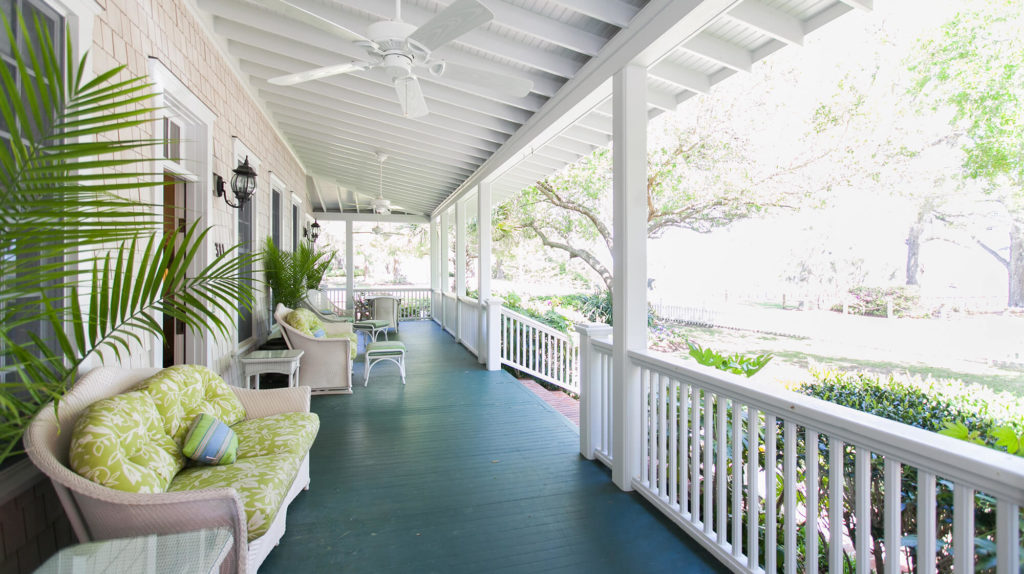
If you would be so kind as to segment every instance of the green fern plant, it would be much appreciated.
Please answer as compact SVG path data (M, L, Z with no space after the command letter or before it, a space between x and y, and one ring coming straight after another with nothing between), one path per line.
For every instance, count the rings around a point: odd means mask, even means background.
M271 237L267 237L262 253L266 282L270 286L275 304L279 303L291 308L297 307L304 299L308 289L317 289L334 256L334 251L318 250L307 243L303 243L293 252L282 250L275 245Z
M188 228L179 242L174 235L163 236L161 221L153 216L153 206L119 196L160 181L156 175L139 170L149 161L144 151L157 142L147 139L122 140L119 135L152 121L151 86L141 77L123 79L123 65L86 80L87 54L75 63L69 33L63 70L46 27L36 20L33 35L20 13L14 25L3 19L19 82L6 66L0 66L0 113L11 138L0 144L0 375L0 463L19 452L20 437L33 416L51 400L56 408L86 359L97 354L101 360L119 359L150 336L163 338L161 316L175 317L196 332L229 337L239 304L251 308L252 292L244 272L254 259L231 248L193 275L188 273L209 232L197 223Z

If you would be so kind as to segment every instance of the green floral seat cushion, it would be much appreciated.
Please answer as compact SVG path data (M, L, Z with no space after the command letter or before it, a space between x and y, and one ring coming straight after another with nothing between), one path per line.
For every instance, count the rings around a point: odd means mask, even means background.
M351 341L350 348L350 358L354 360L357 356L358 342L358 335L354 332L345 332L343 333L332 333L327 335L328 338L347 338Z
M174 477L186 464L179 447L165 431L163 418L151 396L145 392L134 391L98 401L87 408L77 421L73 431L69 451L70 466L75 472L92 481L107 487L129 492L152 493L164 492Z
M288 453L273 455L239 458L233 464L220 466L198 466L187 468L176 475L168 488L168 492L196 490L212 488L234 488L240 497L246 517L248 532L247 540L251 541L263 535L272 523L297 473L305 454Z
M291 311L285 317L285 322L290 326L308 336L313 336L313 333L322 328L322 323L310 309L299 308Z
M209 414L230 426L244 419L246 415L244 408L234 393L221 377L206 367L195 365L179 365L164 369L141 384L137 389L150 395L162 417L165 431L180 448L195 417L203 413Z
M291 412L242 421L232 427L238 437L238 457L242 458L291 453L292 454L304 455L310 448L317 434L319 427L319 419L315 413Z

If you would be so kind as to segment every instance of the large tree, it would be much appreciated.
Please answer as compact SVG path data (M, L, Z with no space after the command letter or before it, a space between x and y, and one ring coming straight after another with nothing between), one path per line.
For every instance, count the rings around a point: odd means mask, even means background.
M1008 275L1008 306L1024 308L1024 34L1024 13L1018 0L992 0L980 2L970 10L959 13L942 27L938 34L922 43L911 61L910 69L917 77L911 92L917 102L931 110L946 107L952 110L950 122L963 153L962 172L966 178L982 181L992 198L1003 206L1010 220L1008 251L994 248L979 240L979 245L1006 267Z
M824 160L835 154L842 139L834 138L836 145L804 146L802 151L790 155L764 154L765 142L771 139L761 121L779 103L766 96L773 81L790 71L766 69L736 90L695 101L684 113L659 117L649 125L647 200L648 238L658 238L671 227L705 233L774 208L789 208L821 201L814 193L847 176L848 170L823 169ZM609 261L613 242L611 221L612 149L601 149L554 175L533 185L501 206L495 212L496 239L511 238L537 239L545 246L584 263L610 290L612 279ZM817 136L842 128L849 117L820 117L820 110L805 117L808 133Z

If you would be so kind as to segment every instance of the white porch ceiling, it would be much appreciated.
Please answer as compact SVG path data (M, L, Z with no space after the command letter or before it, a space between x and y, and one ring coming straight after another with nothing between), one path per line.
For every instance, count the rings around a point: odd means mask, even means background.
M294 19L268 8L269 0L194 0L198 12L309 174L307 190L314 213L323 218L357 209L366 210L378 191L379 174L375 151L390 155L384 166L384 195L400 213L430 214L483 181L492 181L494 197L504 197L611 142L612 123L608 74L621 57L639 55L649 70L649 117L675 109L693 95L708 93L711 87L788 44L801 44L807 34L854 8L870 9L872 0L479 0L494 13L494 19L433 52L435 58L532 81L532 91L523 97L419 74L430 114L416 119L404 117L390 80L383 70L362 71L289 86L270 85L269 78L366 58L365 50L329 26L312 24L310 18ZM393 0L286 0L290 4L363 35L370 24L394 17ZM402 20L418 27L449 5L451 0L402 0Z

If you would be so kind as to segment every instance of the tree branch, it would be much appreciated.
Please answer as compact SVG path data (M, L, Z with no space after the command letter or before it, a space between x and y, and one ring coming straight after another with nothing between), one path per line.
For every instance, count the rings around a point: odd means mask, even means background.
M602 220L591 210L574 202L565 199L559 196L552 186L545 181L537 181L536 187L548 200L552 205L577 213L588 219L596 228L608 247L610 252L612 249L612 232Z
M543 233L534 222L529 222L524 225L533 231L545 246L551 248L561 250L567 252L571 257L575 257L580 259L594 270L599 275L606 285L606 288L610 290L612 286L612 274L594 255L587 250L573 247L567 243L563 243L552 240Z

